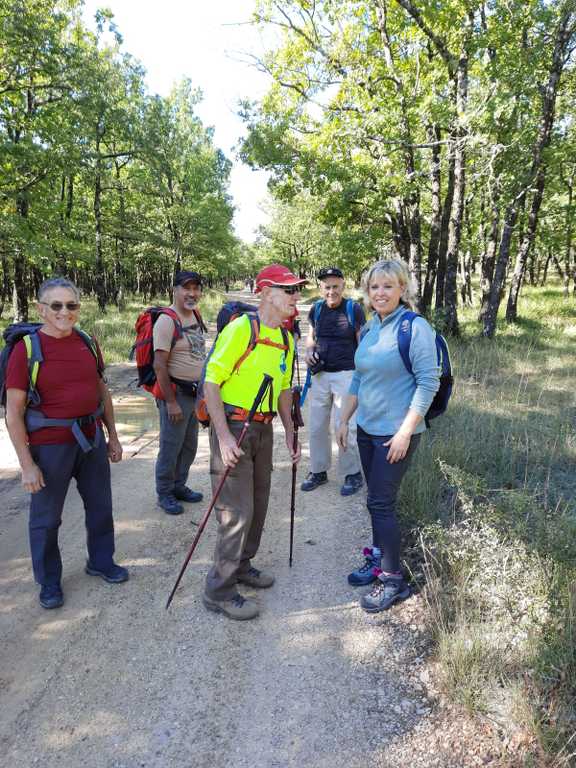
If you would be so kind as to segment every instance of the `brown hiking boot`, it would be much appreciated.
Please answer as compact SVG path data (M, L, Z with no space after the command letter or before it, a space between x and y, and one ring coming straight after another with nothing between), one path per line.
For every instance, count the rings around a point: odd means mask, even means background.
M222 601L217 601L210 599L205 593L202 597L202 601L206 608L217 613L222 613L231 619L240 621L253 619L259 615L259 609L256 601L249 598L245 598L239 594L230 600Z
M238 582L254 588L269 588L274 584L275 578L270 574L265 573L251 566L247 572L238 574L237 579Z

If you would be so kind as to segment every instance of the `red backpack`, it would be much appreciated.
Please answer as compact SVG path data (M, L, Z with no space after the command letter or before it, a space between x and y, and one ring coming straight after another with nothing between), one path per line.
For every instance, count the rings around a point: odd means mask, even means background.
M158 399L164 399L162 391L157 382L154 366L153 329L155 323L160 315L167 314L174 322L174 332L171 347L183 336L183 327L180 319L175 311L168 307L150 306L140 314L135 322L136 340L129 354L129 360L136 359L138 374L138 385L150 392ZM206 334L207 329L198 310L194 309L193 311L201 331Z

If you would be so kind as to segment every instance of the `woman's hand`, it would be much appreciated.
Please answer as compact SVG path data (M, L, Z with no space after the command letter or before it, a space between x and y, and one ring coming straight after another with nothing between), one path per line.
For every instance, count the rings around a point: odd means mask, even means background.
M389 446L387 457L388 463L395 463L404 459L410 446L411 434L399 431L387 442L383 443L384 447Z
M342 422L338 428L336 432L336 441L338 445L342 450L346 450L347 448L348 435L349 429L348 422Z

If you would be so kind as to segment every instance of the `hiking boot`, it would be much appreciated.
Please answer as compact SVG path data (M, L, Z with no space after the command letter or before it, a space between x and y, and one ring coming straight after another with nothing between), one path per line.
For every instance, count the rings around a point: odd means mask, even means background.
M319 486L327 482L327 471L317 473L309 472L309 473L306 479L301 485L301 491L311 491L315 489Z
M176 498L174 494L169 494L158 497L158 504L167 514L174 515L178 515L184 513L184 507L179 502Z
M210 599L205 593L202 597L202 602L207 609L218 613L222 613L229 618L235 620L250 620L258 616L259 610L256 601L249 598L245 598L239 594L235 595L232 599L223 601L217 601Z
M53 609L61 607L64 601L63 593L60 585L42 585L39 595L39 601L41 606L46 609Z
M368 613L376 613L389 609L394 603L402 601L408 598L411 594L410 588L405 582L402 575L391 575L382 573L378 567L374 569L377 580L377 582L369 594L363 596L360 602L361 607Z
M110 567L105 570L101 570L94 568L88 560L84 571L89 575L98 576L105 580L106 582L115 584L124 582L129 579L129 573L127 569L114 563Z
M237 579L238 582L254 588L269 588L274 584L275 578L271 574L267 574L251 566L248 571L244 573L238 574Z
M203 494L199 492L196 492L185 486L180 488L174 488L173 495L175 499L181 501L189 503L196 503L202 501L203 497Z
M374 567L380 569L381 563L381 554L378 552L374 553L373 548L364 547L363 552L365 559L364 564L348 575L348 583L353 586L366 586L376 581L377 577L373 572Z
M363 480L361 472L345 476L345 481L341 488L340 492L342 496L349 496L355 494L361 488L363 484Z

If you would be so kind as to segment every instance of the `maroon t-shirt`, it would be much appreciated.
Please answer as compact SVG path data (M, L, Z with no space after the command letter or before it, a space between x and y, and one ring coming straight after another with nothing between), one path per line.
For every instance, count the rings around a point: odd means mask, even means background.
M75 418L93 413L98 407L101 399L99 381L98 367L94 355L77 332L63 338L56 338L39 331L39 339L44 359L40 366L36 385L41 401L39 408L47 418ZM15 346L9 358L6 377L6 389L10 388L28 391L29 387L28 362L24 342L19 341ZM37 430L29 434L30 445L39 445L73 443L75 439L69 427L49 427ZM93 437L96 429L92 426L83 430L88 437ZM98 356L102 355L98 347Z

